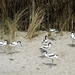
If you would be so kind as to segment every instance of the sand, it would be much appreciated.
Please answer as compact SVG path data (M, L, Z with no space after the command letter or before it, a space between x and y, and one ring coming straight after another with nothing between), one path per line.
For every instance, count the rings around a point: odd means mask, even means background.
M75 43L73 47L72 46L72 39L69 38L70 34L70 32L63 32L64 35L63 36L57 35L55 38L54 36L55 40L48 39L48 42L49 40L52 44L52 48L51 46L50 50L48 50L48 53L53 53L58 54L58 59L53 58L55 59L54 60L53 65L51 59L44 57L44 55L40 50L39 48L44 46L42 44L41 42L43 38L44 40L44 36L48 34L49 33L45 32L36 37L31 40L29 40L25 38L24 39L25 33L26 32L19 32L19 35L18 40L21 40L22 44L22 47L18 47L16 48L16 52L14 53L8 54L7 52L5 53L1 53L0 51L0 75L75 75Z

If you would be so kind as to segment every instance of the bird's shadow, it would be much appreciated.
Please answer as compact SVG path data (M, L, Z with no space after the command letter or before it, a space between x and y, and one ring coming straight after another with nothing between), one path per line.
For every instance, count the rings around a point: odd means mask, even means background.
M75 44L66 44L69 45L71 47L75 47Z
M42 63L45 65L49 66L51 69L53 66L57 66L57 64L51 63Z
M5 52L1 52L0 50L0 53L7 53Z
M43 53L47 50L43 50L42 48L39 48L40 52Z
M57 40L55 38L51 37L48 39L55 41L53 40Z
M12 54L18 53L20 51L17 51L13 52L8 52L7 55Z
M41 55L43 56L39 56L39 58L43 58L41 59L45 58L45 55Z

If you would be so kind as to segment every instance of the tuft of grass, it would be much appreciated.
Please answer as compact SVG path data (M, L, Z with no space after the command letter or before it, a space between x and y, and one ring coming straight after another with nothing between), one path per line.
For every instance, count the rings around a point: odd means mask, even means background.
M48 32L48 37L52 36L51 35L51 32Z
M27 38L32 39L33 37L38 35L39 34L35 32L38 32L39 29L41 24L43 21L45 13L44 14L44 9L42 9L38 8L35 12L33 16L33 14L29 16L32 16L32 20L29 26L27 34Z
M18 12L15 14L13 19L7 18L5 20L0 23L0 32L1 36L0 34L2 40L3 39L6 38L4 39L8 38L7 39L10 44L10 41L14 41L18 38L15 37L17 37L17 33L19 26L19 25L22 21L22 19L25 15L27 13L26 10L28 8L25 9L20 12ZM5 36L6 34L6 37L4 37Z
M4 41L4 39L8 40L8 43L12 42L10 41L15 41L17 38L18 33L17 35L18 27L18 23L19 25L22 21L23 16L27 13L24 13L27 11L24 11L28 8L25 9L22 11L15 14L13 19L7 18L3 21L0 23L0 33L1 39L3 39ZM11 51L11 47L7 47L9 51L10 49Z

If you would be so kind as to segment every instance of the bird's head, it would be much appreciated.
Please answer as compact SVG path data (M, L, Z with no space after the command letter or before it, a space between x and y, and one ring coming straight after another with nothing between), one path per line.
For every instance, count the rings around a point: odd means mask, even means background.
M21 41L18 41L16 42L21 44Z
M8 40L3 40L6 41Z
M47 36L47 34L45 37L46 40Z
M74 33L74 31L70 32L73 33Z
M21 41L17 41L17 43L19 43L22 48L22 46Z
M51 45L53 44L50 42L49 41L48 45L52 44Z
M43 53L47 54L47 51L44 50Z
M5 40L3 41L8 43L8 40Z

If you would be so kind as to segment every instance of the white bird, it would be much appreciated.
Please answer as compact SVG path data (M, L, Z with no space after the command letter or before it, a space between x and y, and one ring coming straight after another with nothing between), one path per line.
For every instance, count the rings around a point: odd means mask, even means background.
M21 46L21 41L16 41L18 42L13 42L8 45L10 46L17 46L19 43Z
M57 29L53 29L49 28L50 32L55 32L56 30Z
M70 36L72 39L72 45L73 47L73 43L75 39L75 35L73 31Z
M22 47L21 42L22 41L16 41L18 42L13 42L9 44L9 46L14 47L14 51L15 49L15 47L20 44Z
M0 42L0 46L2 47L7 45L8 41L6 40L2 41L4 42ZM2 49L2 48L1 47L1 49Z
M7 44L7 40L2 41L4 42L0 42L0 46L5 46Z
M49 44L48 43L47 37L46 35L44 40L42 40L42 44L45 45Z
M75 38L75 33L73 32L72 31L71 36L74 40Z
M53 43L49 42L48 45L44 46L41 48L40 49L41 51L45 51L49 50L52 44Z
M47 54L47 51L44 51L45 55L45 57L50 58L52 59L52 63L53 63L53 58L57 58L58 60L58 56L57 55L53 53L49 54Z

